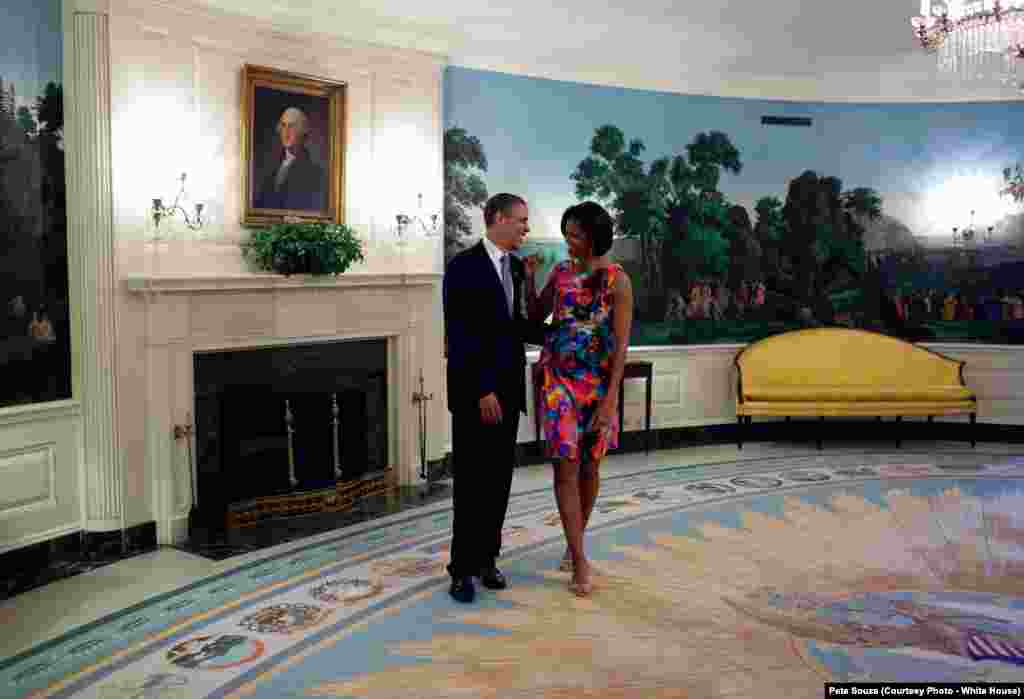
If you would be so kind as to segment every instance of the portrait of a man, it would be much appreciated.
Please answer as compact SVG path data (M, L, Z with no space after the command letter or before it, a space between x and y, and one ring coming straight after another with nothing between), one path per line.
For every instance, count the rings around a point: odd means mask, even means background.
M338 221L343 138L343 86L318 79L291 75L270 69L247 66L244 76L246 126L245 158L246 164L246 223L265 224L295 216L305 219Z
M264 165L264 172L259 184L254 204L256 208L306 210L319 211L326 207L326 180L324 168L314 161L306 144L310 129L309 118L303 110L297 107L288 107L281 114L275 130L281 147L276 149L269 165Z

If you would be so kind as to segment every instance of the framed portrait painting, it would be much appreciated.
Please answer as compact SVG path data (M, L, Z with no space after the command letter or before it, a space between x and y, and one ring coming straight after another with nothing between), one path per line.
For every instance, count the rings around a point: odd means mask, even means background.
M343 199L346 107L344 83L246 64L242 71L242 117L243 225L265 225L291 220L343 223Z

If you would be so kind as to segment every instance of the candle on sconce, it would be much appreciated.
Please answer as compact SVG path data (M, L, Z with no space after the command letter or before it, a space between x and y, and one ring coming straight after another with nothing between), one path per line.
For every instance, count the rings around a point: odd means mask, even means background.
M205 204L201 201L192 202L190 196L185 187L186 173L182 173L179 179L181 184L173 202L169 206L165 204L162 197L154 197L151 201L152 205L147 212L147 228L151 224L153 228L153 238L159 240L162 236L161 229L164 219L174 219L179 213L186 227L194 231L201 229L204 224L208 222L208 215L204 218Z
M417 214L411 215L404 213L397 213L395 217L396 223L396 243L401 247L407 243L411 228L418 226L425 238L433 238L439 236L439 224L440 216L437 212L429 215L429 225L423 216L423 193L417 193Z

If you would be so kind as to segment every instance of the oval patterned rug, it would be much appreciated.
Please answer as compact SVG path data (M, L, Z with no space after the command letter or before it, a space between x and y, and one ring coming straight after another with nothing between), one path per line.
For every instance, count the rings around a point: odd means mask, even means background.
M579 600L567 590L568 574L556 570L563 550L560 524L549 489L513 496L501 565L511 585L497 594L480 588L475 605L459 606L447 596L448 506L397 519L360 535L345 535L272 557L145 603L0 664L3 696L60 697L323 697L381 699L480 697L605 698L609 699L728 696L820 696L825 681L1024 681L1024 460L975 452L915 453L909 450L894 454L838 453L663 469L605 480L587 541L597 574L593 597Z

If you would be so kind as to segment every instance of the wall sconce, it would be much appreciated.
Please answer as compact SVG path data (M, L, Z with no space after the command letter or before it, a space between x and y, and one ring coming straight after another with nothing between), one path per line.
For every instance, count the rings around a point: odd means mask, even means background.
M971 214L971 222L969 226L963 229L956 227L952 227L953 237L953 243L955 247L970 247L977 243L978 239L974 224L974 217L976 212L972 209ZM985 232L983 241L987 244L991 243L994 227L990 225Z
M199 230L204 222L202 216L204 205L200 202L195 203L192 216L182 205L182 200L187 198L185 187L186 174L182 173L179 179L181 183L179 190L171 206L164 206L162 198L153 198L150 213L155 230L159 234L160 222L166 218L171 218L180 213L185 225L191 230Z
M396 216L396 237L398 246L404 246L407 242L407 236L409 232L409 227L417 223L423 231L424 237L429 238L437 237L439 233L439 214L430 214L430 225L419 215L410 215L399 212ZM422 212L423 207L422 202L423 196L421 192L418 196L418 210Z

